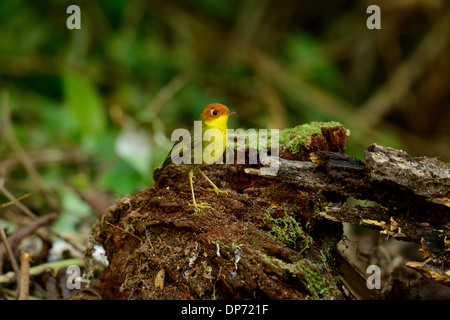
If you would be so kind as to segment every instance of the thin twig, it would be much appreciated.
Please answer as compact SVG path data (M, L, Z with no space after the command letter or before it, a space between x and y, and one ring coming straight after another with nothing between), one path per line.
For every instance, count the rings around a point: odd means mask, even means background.
M147 118L149 117L154 118L159 112L173 97L176 93L184 87L188 79L188 75L181 73L173 79L157 93L155 97L147 107L144 112L146 113Z
M40 265L34 266L29 269L29 275L34 276L39 274L47 270L54 270L56 274L60 269L68 267L72 265L76 265L84 268L84 260L80 258L73 258L71 259L60 260L53 262L45 263ZM9 283L13 282L14 278L13 272L9 272L0 276L0 283Z
M57 232L52 227L48 226L48 230L54 235L63 240L72 246L73 248L82 253L85 249L83 247L71 241L71 240ZM29 217L34 220L38 219L38 217L27 207L21 203L17 202L13 205L15 205L24 213ZM3 182L3 180L0 176L0 192L11 201L13 201L17 199L4 187Z
M56 149L50 150L44 150L33 153L28 155L30 159L34 164L35 167L47 166L51 165L78 164L82 163L86 161L86 157L82 153L77 150L73 149L62 150ZM7 172L14 170L18 167L21 167L21 163L15 155L7 155L0 160L0 175L6 176Z
M114 225L108 221L105 220L106 223L112 227L116 228L134 237L140 241L142 242L142 239L141 239L135 235L128 231L116 225Z
M30 261L32 257L32 254L24 251L21 251L20 262L21 260L20 277L20 289L18 297L18 300L28 300L29 294L29 283L30 279L29 277Z
M15 299L17 297L17 293L16 293L12 290L6 287L1 287L0 285L0 291L4 293L6 295ZM31 300L42 300L44 299L33 296L29 296L28 299ZM9 298L7 299L11 299L11 298Z
M5 139L14 152L38 190L48 202L51 207L55 209L60 209L60 204L52 189L47 185L38 172L36 168L19 142L15 133L13 129L10 110L9 105L9 96L7 92L3 92L2 99L2 117L3 121L2 125L4 132Z
M37 216L27 207L21 203L17 201L16 202L17 198L10 193L4 186L3 180L4 179L0 178L0 192L7 198L12 202L14 202L14 205L18 207L21 210L30 218L34 220L35 219L37 219Z
M0 205L0 209L16 204L18 202L19 202L24 199L29 197L31 194L32 193L28 193L13 200L2 204Z
M49 214L41 217L35 220L29 224L19 229L14 232L6 239L6 235L0 224L0 232L4 233L5 239L1 238L5 244L6 251L11 259L12 249L18 246L23 239L33 233L37 229L42 226L49 223L57 218L57 214L53 213L54 214ZM5 252L2 246L0 246L0 271L2 270L3 264L3 257ZM18 267L16 271L13 264L14 272L18 272Z
M0 237L2 241L3 242L10 260L18 282L19 284L20 278L20 274L18 265L11 248L5 232L0 221ZM0 255L0 263L1 265L3 259ZM1 267L0 270L1 272Z
M61 300L70 300L83 299L83 297L80 298L80 294L83 292L89 292L91 293L99 299L97 300L102 300L102 297L100 293L90 288L83 288L63 299ZM86 300L85 298L84 300Z

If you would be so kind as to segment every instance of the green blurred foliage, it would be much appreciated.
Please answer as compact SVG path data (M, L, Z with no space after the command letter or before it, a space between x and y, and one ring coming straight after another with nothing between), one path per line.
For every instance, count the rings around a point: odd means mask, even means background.
M337 1L327 7L324 2L304 4L285 1L196 0L192 1L58 1L5 0L0 2L0 89L8 93L14 129L20 143L30 156L44 157L54 150L71 151L82 156L54 163L38 165L39 172L47 183L58 192L64 212L86 212L75 199L73 190L62 186L77 180L81 174L95 190L107 190L116 196L131 194L152 184L152 169L163 161L171 146L170 136L172 129L189 126L205 105L214 102L225 103L239 115L230 121L230 127L285 128L313 121L339 121L352 131L354 124L344 117L338 119L325 107L317 108L292 97L258 66L258 52L272 57L281 63L292 76L305 81L336 97L351 102L356 108L364 103L386 79L382 57L377 46L377 32L365 29L365 6L349 1ZM348 153L360 157L364 147L373 142L407 149L415 144L398 136L396 130L383 130L376 141L364 137L348 141ZM31 188L26 173L17 166L5 173L11 188L19 194ZM398 44L407 56L414 47L410 45L411 33L420 39L432 25L421 21L422 29L405 22L408 40L404 46L402 37ZM81 30L66 29L66 7L76 3L81 9ZM413 131L407 122L408 110L400 110L387 115L395 120L390 122L408 133ZM5 138L7 132L0 130L0 160L14 158L14 153ZM443 9L437 9L429 14L437 15ZM440 133L430 132L433 137Z
M297 35L293 34L286 44L286 53L287 59L292 71L300 77L320 84L328 90L342 94L344 90L343 85L343 80L341 76L340 71L327 56L319 39L307 33L302 33Z

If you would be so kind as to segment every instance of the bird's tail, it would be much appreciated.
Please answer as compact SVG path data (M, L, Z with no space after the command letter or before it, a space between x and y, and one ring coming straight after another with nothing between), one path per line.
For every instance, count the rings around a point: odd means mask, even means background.
M158 181L160 178L163 171L164 170L160 167L155 167L153 170L153 179L154 181Z
M160 167L155 167L153 171L153 177L154 181L159 180L160 175L161 175L166 168L172 163L170 156L170 153L169 155L165 160Z

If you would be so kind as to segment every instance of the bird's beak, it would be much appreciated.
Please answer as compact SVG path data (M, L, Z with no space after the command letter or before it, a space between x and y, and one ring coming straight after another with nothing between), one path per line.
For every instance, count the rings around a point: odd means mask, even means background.
M233 112L229 111L228 110L227 115L233 115L237 113L235 112Z

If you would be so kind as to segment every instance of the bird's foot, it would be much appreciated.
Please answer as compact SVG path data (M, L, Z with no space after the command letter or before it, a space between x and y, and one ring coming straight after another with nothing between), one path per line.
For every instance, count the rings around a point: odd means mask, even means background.
M212 191L216 193L216 195L220 195L218 194L220 193L228 194L229 191L225 190L220 190L220 189L216 187L214 188L209 188L206 190L211 191Z
M196 212L199 211L201 211L205 209L213 209L212 207L206 204L201 204L203 203L198 204L198 203L194 201L192 204L188 203L189 206L194 207Z

